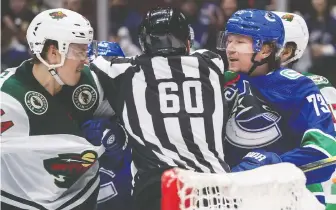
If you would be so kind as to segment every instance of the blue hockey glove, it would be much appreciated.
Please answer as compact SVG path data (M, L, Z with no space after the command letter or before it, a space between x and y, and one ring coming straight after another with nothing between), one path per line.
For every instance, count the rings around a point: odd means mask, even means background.
M128 142L126 133L124 129L120 124L115 121L113 121L103 118L105 119L100 119L90 120L84 123L81 128L84 136L90 143L96 146L103 144L106 149L104 156L110 160L111 164L111 168L118 164L123 159L126 147Z
M113 42L101 41L92 41L88 46L88 57L90 62L99 56L110 56L121 57L125 57L125 56L123 52L118 43Z
M267 151L260 149L258 149L251 152L250 152L243 158L241 163L234 167L233 167L231 171L234 172L239 172L253 169L257 168L261 166L279 163L283 161L281 159L276 153L270 152L265 152Z
M110 127L112 123L111 123L109 119L105 118L101 119L91 120L85 122L81 127L83 133L85 138L92 144L96 146L100 146L102 143L103 132L104 132L106 128Z

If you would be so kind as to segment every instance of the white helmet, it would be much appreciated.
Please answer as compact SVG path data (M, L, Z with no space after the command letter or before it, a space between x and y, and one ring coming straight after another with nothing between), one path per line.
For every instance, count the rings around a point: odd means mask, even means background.
M58 83L62 85L64 84L61 80L57 74L53 69L60 67L64 65L65 58L71 43L82 44L89 44L93 39L93 29L87 19L81 15L73 11L61 8L57 8L44 11L40 13L33 19L28 28L26 37L30 48L32 52L42 63L46 65L53 76L54 76ZM47 39L58 41L58 49L61 55L61 62L58 64L49 65L40 55Z
M285 37L284 44L288 43L289 42L294 42L297 46L297 48L293 57L286 61L282 63L282 65L286 65L291 62L301 58L307 46L309 38L309 33L307 25L305 21L301 16L297 14L284 12L272 11L272 12L280 17L283 23L285 31Z

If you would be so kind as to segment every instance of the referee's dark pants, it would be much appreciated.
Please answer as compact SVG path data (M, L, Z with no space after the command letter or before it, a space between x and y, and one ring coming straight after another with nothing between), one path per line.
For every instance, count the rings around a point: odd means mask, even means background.
M161 177L164 172L165 171L171 168L171 167L167 168L164 168L152 169L148 171L144 172L138 172L135 177L134 182L135 180L133 191L134 206L133 210L161 210Z

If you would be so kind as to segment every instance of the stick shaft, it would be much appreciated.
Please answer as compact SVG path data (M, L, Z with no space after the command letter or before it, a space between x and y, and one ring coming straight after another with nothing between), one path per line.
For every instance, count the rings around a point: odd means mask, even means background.
M335 156L333 157L332 157L321 160L304 165L303 165L299 167L303 172L307 172L311 171L325 167L335 164L336 164L336 156Z

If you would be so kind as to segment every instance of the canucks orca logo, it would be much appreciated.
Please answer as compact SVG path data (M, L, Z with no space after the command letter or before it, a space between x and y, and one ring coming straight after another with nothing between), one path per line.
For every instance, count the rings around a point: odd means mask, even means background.
M278 140L282 135L282 134L279 128L278 123L282 117L278 113L274 111L264 102L252 93L249 83L247 81L243 81L244 83L244 92L238 95L234 105L226 127L226 139L232 144L238 147L243 148L258 148L266 146Z
M54 180L55 185L61 188L68 188L72 186L96 161L98 157L97 152L89 150L80 154L72 153L63 154L59 154L58 157L47 159L43 161L44 167L48 173L54 176L55 182Z

